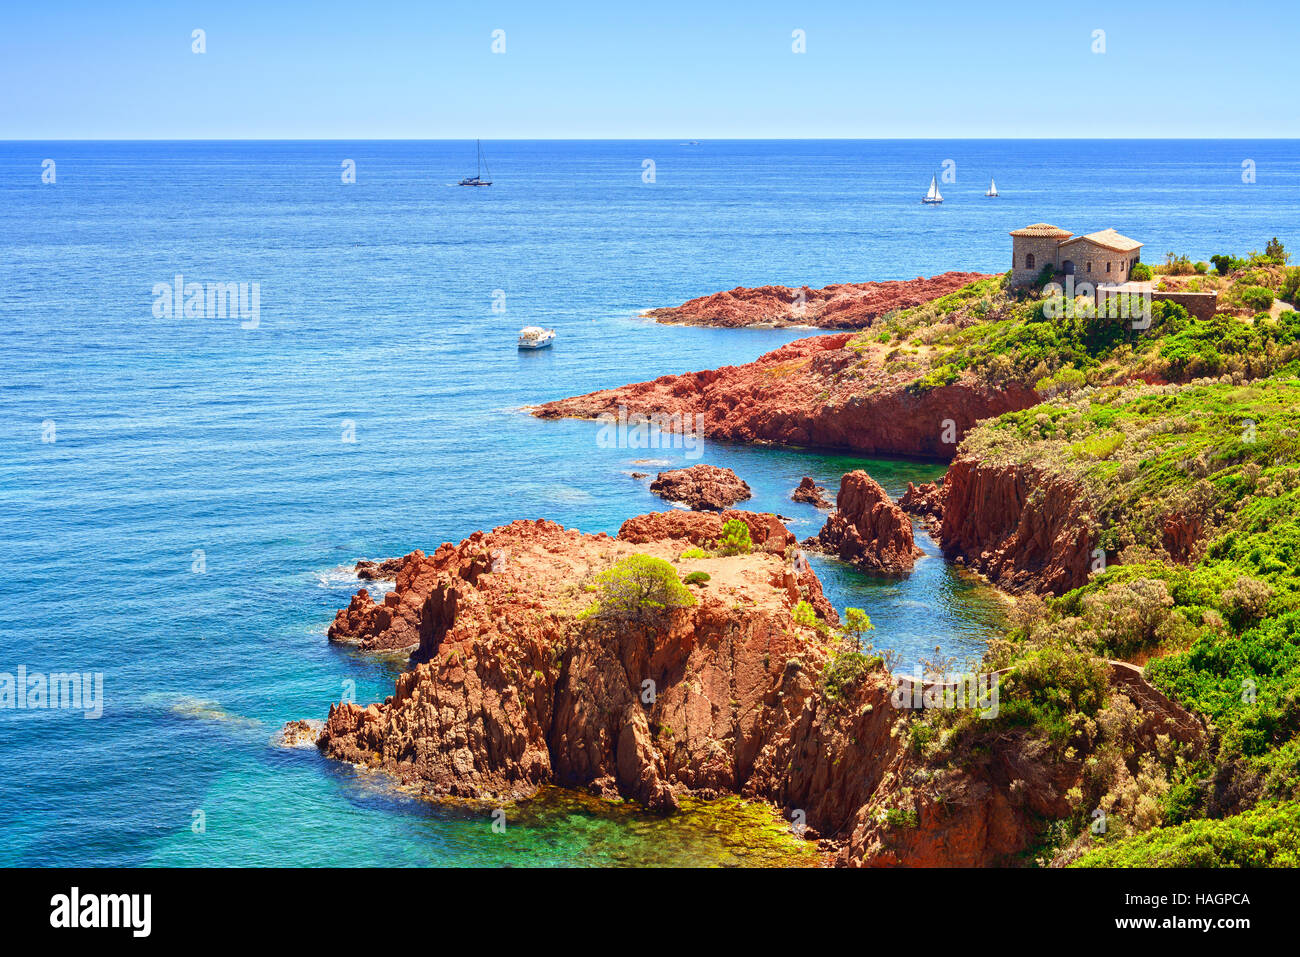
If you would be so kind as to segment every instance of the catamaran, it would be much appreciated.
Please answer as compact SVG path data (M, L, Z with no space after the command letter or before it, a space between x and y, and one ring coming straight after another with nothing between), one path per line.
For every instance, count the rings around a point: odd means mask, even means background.
M532 326L521 329L518 340L518 348L523 349L540 349L550 346L555 340L555 330Z
M985 193L986 197L996 197L999 195L994 180L991 178L989 190Z
M487 170L487 165L484 159L480 141L476 140L477 155L478 163L478 173L473 177L468 177L459 181L458 185L463 186L488 186L492 185L491 179L483 179L484 171L490 177L490 170Z
M937 186L937 177L932 175L932 180L926 195L922 200L922 204L939 204L943 202L943 198L940 193Z

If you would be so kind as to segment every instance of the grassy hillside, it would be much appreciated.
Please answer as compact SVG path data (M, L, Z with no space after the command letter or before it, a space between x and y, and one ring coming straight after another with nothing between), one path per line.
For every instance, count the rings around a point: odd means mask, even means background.
M864 356L864 361L883 356L886 371L915 375L914 391L924 391L968 376L1000 384L1015 382L1038 388L1045 394L1089 384L1105 384L1140 377L1149 381L1186 382L1201 377L1227 375L1246 379L1270 375L1294 365L1300 357L1300 315L1279 305L1277 318L1270 314L1276 296L1293 303L1300 281L1300 268L1256 264L1221 277L1210 276L1159 280L1172 289L1201 288L1219 290L1222 313L1208 320L1192 319L1183 308L1155 298L1149 328L1135 328L1130 320L1092 315L1084 298L1068 304L1042 296L1040 288L1007 290L1005 276L979 281L924 305L887 314L848 344ZM1267 305L1258 295L1259 312L1242 314L1241 301L1262 282L1270 283ZM852 378L854 369L840 373Z

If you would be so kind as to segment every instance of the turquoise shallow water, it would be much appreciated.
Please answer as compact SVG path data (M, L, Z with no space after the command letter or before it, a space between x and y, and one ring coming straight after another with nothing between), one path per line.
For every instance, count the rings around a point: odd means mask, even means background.
M472 143L0 143L0 468L0 670L104 672L104 717L0 709L0 864L482 864L744 862L735 833L697 825L670 832L634 816L544 801L497 841L480 814L428 808L304 752L268 747L283 721L322 716L350 680L362 702L388 694L397 666L328 646L323 630L357 585L343 569L358 557L399 554L521 517L546 517L596 533L661 504L627 474L638 457L685 465L681 454L598 448L591 422L539 422L519 412L521 405L667 373L747 361L803 333L661 327L633 318L639 310L742 284L825 282L1005 267L1008 229L1045 218L1077 230L1113 226L1150 244L1198 254L1255 248L1300 216L1300 179L1293 144L755 143L489 143L496 186L476 191L445 186L464 174ZM828 560L816 560L833 603L866 607L878 626L874 639L912 659L938 645L956 656L976 652L998 619L986 592L931 556L904 582L873 581ZM841 471L862 464L893 492L943 470L933 463L866 461L813 453L710 445L701 461L732 467L755 488L754 507L787 515L800 538L817 530L817 510L787 500L805 473L833 486ZM151 289L175 276L260 283L260 328L244 331L234 319L155 319ZM915 203L934 166L952 156L964 173L938 211ZM518 354L512 336L530 322L556 327L559 343L542 354ZM1260 166L1254 193L1239 184L1241 155ZM996 175L1006 202L985 203L986 169ZM40 185L41 159L57 159L58 183ZM658 158L658 183L640 183L642 158ZM339 184L343 158L357 159L358 184ZM505 291L506 313L492 312L495 290ZM345 419L354 422L356 442L342 442ZM204 811L206 833L193 833L194 812Z

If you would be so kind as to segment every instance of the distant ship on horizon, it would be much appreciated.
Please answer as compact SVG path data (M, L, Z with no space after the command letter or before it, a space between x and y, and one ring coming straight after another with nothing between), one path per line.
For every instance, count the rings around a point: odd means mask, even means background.
M491 175L484 158L481 146L481 141L476 139L477 159L477 172L475 176L463 179L456 185L463 186L492 186L492 179L483 179L483 174L486 170L489 177Z

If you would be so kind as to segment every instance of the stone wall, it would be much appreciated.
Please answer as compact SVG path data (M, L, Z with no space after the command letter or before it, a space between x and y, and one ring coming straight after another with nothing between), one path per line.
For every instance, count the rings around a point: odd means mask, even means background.
M1190 292L1186 291L1170 292L1153 291L1152 300L1166 300L1184 307L1191 316L1202 320L1211 318L1217 310L1218 292Z
M1058 265L1057 252L1059 240L1053 237L1028 237L1014 236L1013 241L1013 266L1010 284L1030 283L1036 280L1045 265ZM1030 255L1034 256L1034 264L1031 268L1026 265L1026 257Z
M1076 283L1086 281L1095 285L1103 283L1121 283L1127 281L1131 267L1139 261L1139 251L1122 252L1106 248L1087 239L1081 239L1061 245L1058 255L1062 270L1068 272L1066 263L1073 263Z

